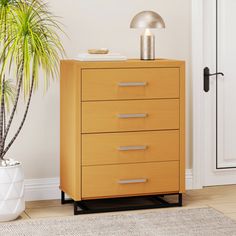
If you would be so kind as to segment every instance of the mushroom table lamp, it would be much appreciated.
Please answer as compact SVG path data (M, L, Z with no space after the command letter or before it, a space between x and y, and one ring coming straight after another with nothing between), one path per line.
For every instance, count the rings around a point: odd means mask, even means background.
M157 13L153 11L143 11L134 16L130 24L130 28L138 28L145 29L144 33L141 35L140 40L140 54L141 60L154 60L155 58L155 36L151 33L150 29L157 28L165 28L165 23L161 16Z

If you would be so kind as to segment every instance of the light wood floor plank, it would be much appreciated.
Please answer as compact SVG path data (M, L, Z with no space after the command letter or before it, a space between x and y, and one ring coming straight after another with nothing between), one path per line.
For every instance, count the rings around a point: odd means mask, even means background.
M211 207L225 214L231 218L236 220L236 185L230 185L226 186L209 187L199 190L192 190L188 191L183 197L183 208L192 208L207 207ZM27 219L28 217L33 218L39 218L59 216L66 216L73 215L73 205L69 204L70 205L61 205L59 200L51 200L47 201L26 202L26 213L22 214L21 219Z

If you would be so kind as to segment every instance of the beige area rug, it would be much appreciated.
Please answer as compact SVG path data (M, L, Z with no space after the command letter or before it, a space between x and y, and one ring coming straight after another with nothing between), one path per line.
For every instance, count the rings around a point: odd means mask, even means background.
M127 212L123 212L111 214L83 215L77 216L54 218L49 218L33 220L26 220L0 224L0 236L59 236L111 236L193 236L232 236L236 235L236 222L235 222L212 208L200 208L198 209L173 209L163 210L159 209L151 211Z

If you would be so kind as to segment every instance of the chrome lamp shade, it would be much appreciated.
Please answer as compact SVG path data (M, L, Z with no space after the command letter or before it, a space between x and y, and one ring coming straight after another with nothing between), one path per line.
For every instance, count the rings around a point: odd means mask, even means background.
M140 54L140 58L143 60L154 60L155 58L155 37L150 31L150 29L159 28L165 28L165 23L161 16L157 13L153 11L143 11L134 16L130 24L130 28L134 28L145 29L145 33L141 35L140 42L140 48L141 46Z

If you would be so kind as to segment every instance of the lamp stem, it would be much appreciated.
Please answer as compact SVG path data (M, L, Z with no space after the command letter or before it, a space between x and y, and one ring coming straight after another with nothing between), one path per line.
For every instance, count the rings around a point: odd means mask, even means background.
M141 60L155 60L155 36L151 34L142 34L140 38L141 55Z

